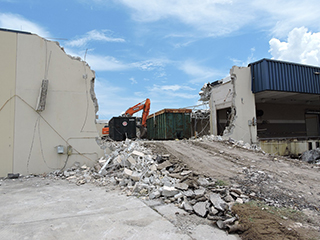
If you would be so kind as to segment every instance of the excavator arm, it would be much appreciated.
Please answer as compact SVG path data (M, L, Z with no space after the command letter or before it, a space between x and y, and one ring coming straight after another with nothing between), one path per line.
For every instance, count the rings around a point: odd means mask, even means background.
M147 118L149 114L150 106L150 100L148 97L147 99L137 104L132 107L128 108L124 114L121 116L126 117L130 117L135 113L141 110L143 110L142 116L142 120L140 130L140 137L144 137L146 135L147 131ZM106 126L102 129L102 134L105 135L109 135L109 128L110 127Z
M134 106L127 109L124 115L130 117L135 113L141 110L143 110L142 117L142 124L140 124L144 127L148 126L147 125L146 123L148 115L149 115L150 105L150 100L148 97L146 100L135 105Z

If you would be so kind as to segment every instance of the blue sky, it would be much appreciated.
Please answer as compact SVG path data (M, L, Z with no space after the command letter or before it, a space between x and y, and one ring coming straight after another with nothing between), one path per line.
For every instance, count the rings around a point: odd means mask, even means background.
M96 92L100 108L99 119L109 119L113 116L118 116L128 108L147 98L151 99L151 113L167 108L179 108L198 105L198 93L204 83L226 78L232 65L243 66L263 58L272 58L320 66L320 15L318 10L319 0L257 0L253 1L241 0L56 0L0 0L0 27L31 32L53 41L58 41L68 54L78 56L87 61L96 74Z

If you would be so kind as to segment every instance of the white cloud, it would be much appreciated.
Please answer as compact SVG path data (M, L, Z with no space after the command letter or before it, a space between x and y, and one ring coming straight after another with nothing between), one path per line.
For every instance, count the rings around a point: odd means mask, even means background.
M320 16L317 10L318 0L289 0L257 0L253 1L243 0L208 0L204 1L184 0L147 0L114 0L115 4L120 2L132 10L132 16L134 20L142 22L153 22L161 20L174 19L201 32L202 36L220 36L228 34L243 28L253 28L267 30L271 31L275 37L282 37L295 27L300 26L309 26L314 28L320 30L319 24ZM177 31L176 36L180 35Z
M163 77L166 75L164 71L164 67L168 61L164 59L154 59L143 61L130 63L126 63L116 59L115 57L98 55L93 53L93 50L88 50L87 54L83 51L76 51L71 48L64 48L68 55L75 56L82 56L86 55L85 61L96 71L119 71L133 69L140 69L146 71L156 71L156 77Z
M303 27L299 28L294 28L288 35L287 40L282 42L277 38L273 38L269 41L270 47L269 51L274 59L290 61L313 65L320 65L320 32L315 33L309 32L307 28Z
M175 84L177 85L167 85L161 86L161 89L164 90L178 91L179 90L194 90L196 89L186 86L179 85Z
M254 10L259 12L258 18L259 24L270 27L273 35L279 37L283 37L287 35L293 28L303 26L308 26L320 30L319 25L320 16L316 6L318 6L319 2L318 0L306 0L302 1L298 0L268 0L268 3L264 0L256 0L251 2Z
M92 68L93 69L97 71L117 71L126 70L131 68L130 64L127 64L117 60L116 58L109 56L103 56L88 54L86 60Z
M246 14L244 13L246 9L243 5L248 5L241 2L243 1L219 0L196 1L192 0L164 0L160 1L156 0L121 0L122 3L133 10L133 17L136 21L147 22L157 21L163 19L174 18L185 24L193 27L204 32L208 35L220 35L227 34L235 30L239 29L240 26L253 20L253 14Z
M149 59L151 60L142 61L134 63L133 62L133 66L141 69L142 70L149 71L161 68L165 66L169 61L165 59Z
M255 48L251 48L251 53L247 58L245 61L237 59L231 58L231 61L232 59L234 65L239 66L248 66L248 64L253 62L256 61L256 60L254 56Z
M14 30L25 31L33 33L38 35L42 37L50 37L50 36L49 32L39 25L26 19L20 15L16 14L8 13L0 13L0 27L2 28Z
M65 48L66 53L72 56L82 56L86 55L85 61L89 64L92 69L96 71L119 71L131 69L133 68L132 64L130 64L122 62L111 56L105 56L93 54L89 51L86 54L84 51L76 52L72 49L68 48ZM81 58L84 59L84 57Z
M124 42L126 41L122 38L115 38L107 36L106 37L106 32L110 32L105 30L101 31L95 30L94 30L87 32L83 37L67 42L66 45L72 47L81 47L85 46L88 42L93 41L114 42Z
M198 65L199 64L193 61L189 60L180 65L180 69L190 76L195 77L189 82L196 83L201 83L214 80L215 77L221 76L221 72L220 72L216 70Z
M153 86L148 88L149 92L158 96L161 96L162 98L166 97L170 97L188 99L196 98L199 96L197 95L192 92L196 90L192 88L187 86L173 85L164 85L162 86L154 84Z
M131 77L129 80L131 81L131 84L137 84L138 82L134 79L136 78Z

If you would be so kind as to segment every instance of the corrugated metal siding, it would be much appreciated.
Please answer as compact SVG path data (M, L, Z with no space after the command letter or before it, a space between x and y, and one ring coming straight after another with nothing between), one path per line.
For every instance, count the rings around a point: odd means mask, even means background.
M156 113L149 115L147 121L147 133L148 139L163 140L176 139L191 138L191 120L190 115L192 111L191 109L164 109Z
M252 84L252 92L255 93L263 91L277 91L294 92L301 93L320 94L320 75L313 73L320 72L320 67L316 67L305 65L287 62L273 60L267 59L263 59L259 61L249 64L251 68Z

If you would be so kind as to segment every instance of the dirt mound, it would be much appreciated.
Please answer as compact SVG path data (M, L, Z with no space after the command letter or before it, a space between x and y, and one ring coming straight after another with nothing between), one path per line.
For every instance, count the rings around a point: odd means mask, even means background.
M232 208L233 212L237 214L241 218L239 223L240 227L243 231L240 235L242 239L247 240L269 240L280 239L287 240L300 239L304 239L299 233L288 226L288 222L278 216L260 208L256 206L245 204L240 205L238 204Z

